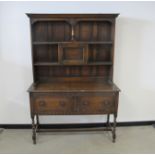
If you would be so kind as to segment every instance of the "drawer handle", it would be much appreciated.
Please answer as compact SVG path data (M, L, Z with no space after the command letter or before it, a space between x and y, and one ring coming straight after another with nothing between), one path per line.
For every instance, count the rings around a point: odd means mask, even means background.
M89 104L88 103L87 101L83 101L85 102L81 102L83 103L81 104L85 106Z
M40 101L39 104L41 107L45 107L46 106L46 102L44 101Z
M58 102L61 104L59 105L63 107L67 104L63 101Z
M104 105L108 105L109 103L109 101L104 101L103 103Z

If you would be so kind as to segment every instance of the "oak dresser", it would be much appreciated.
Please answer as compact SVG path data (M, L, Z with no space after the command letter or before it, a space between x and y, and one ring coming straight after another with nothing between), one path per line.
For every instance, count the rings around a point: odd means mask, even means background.
M112 132L113 143L115 142L116 136L115 130L118 105L119 89L113 82L114 54L115 23L116 18L119 14L27 14L30 19L32 55L33 83L28 90L30 97L30 106L32 122L32 135L33 143L36 144L36 132L39 131L39 116L44 115L106 115L107 117L106 128ZM113 123L109 122L110 115L113 115Z

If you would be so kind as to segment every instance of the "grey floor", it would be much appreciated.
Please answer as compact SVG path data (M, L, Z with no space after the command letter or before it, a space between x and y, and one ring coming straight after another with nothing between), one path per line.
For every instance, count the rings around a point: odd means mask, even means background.
M77 153L81 154L82 153L138 153L155 153L155 129L151 126L142 126L138 127L117 127L117 139L116 143L111 143L111 134L108 132L97 131L81 132L61 132L43 133L39 133L37 140L37 145L33 145L31 139L31 130L4 130L0 135L0 153L57 153L62 153L66 154Z

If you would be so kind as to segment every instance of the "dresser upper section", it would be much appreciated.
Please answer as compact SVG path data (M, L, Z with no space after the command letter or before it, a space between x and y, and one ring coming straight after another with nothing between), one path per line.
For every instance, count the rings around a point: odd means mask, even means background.
M76 77L99 78L101 77L112 80L113 74L114 50L115 28L115 19L120 14L27 14L30 19L31 30L32 56L34 82L46 81L50 81L50 79L60 77L70 77L68 78Z

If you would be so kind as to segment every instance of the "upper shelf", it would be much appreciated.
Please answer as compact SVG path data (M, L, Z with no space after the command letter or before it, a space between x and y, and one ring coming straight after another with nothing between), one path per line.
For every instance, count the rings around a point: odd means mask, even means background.
M77 42L76 43L83 44L104 44L109 45L113 44L113 41L81 41L83 42L79 41L75 41ZM69 42L63 41L65 42L61 41L63 42L39 42L41 41L37 42L39 41L35 42L37 41L33 42L33 45L45 45L58 44L62 44L60 43L64 44L67 43L65 44L69 43L73 43L71 42ZM74 43L75 43L75 42L72 42Z

